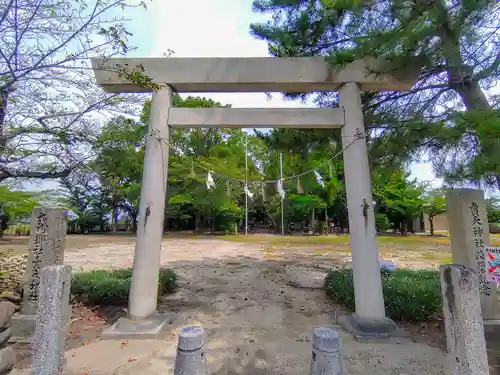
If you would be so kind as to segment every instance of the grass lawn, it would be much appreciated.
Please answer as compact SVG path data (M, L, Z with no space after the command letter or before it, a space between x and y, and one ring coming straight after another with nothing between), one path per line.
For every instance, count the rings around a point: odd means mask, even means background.
M219 237L225 240L237 242L255 242L266 243L276 245L285 245L296 244L300 245L309 244L327 245L334 244L349 244L349 235L343 235L315 236L298 235L290 236L268 235L254 234L256 235L245 235L223 236ZM448 236L435 236L413 235L405 236L388 234L376 236L379 244L424 244L450 246L450 240ZM491 246L500 246L500 234L490 234Z
M377 240L379 247L380 257L388 259L392 259L402 266L406 266L426 268L452 263L449 236L431 236L417 235L405 236L388 234L377 236ZM239 243L243 242L263 244L267 256L272 257L272 254L284 249L301 248L305 251L313 251L314 255L321 256L331 253L350 253L349 242L349 235L313 236L292 236L262 235L256 234L247 236L243 235L219 237L222 239ZM490 235L491 246L500 246L500 234Z

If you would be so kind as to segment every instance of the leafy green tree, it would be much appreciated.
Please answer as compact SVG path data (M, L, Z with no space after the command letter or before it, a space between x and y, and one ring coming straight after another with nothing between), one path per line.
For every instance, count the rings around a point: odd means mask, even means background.
M400 165L417 156L416 151L427 150L430 154L436 171L443 177L455 180L483 180L500 188L500 173L497 152L500 142L498 138L498 97L486 93L497 82L500 71L499 47L500 9L498 2L485 0L446 1L442 0L383 0L375 2L368 1L306 0L254 0L253 7L254 11L273 15L269 21L250 25L252 34L268 43L270 53L274 56L324 56L335 68L361 58L381 58L385 62L374 68L379 73L392 73L398 76L407 76L410 70L416 69L419 79L409 92L363 93L362 98L365 115L365 125L370 134L370 152L373 160L386 165ZM328 106L338 104L336 94L326 94L315 97L318 104Z
M382 232L386 231L390 228L390 224L388 216L386 214L376 213L375 218L375 225L376 229L378 232Z
M278 180L280 175L279 152L283 152L283 169L287 194L285 196L284 221L287 228L290 221L312 225L317 224L317 229L325 225L328 220L333 220L347 228L347 216L343 178L343 166L334 139L338 134L328 130L313 130L301 131L297 129L273 129L270 133L256 132L257 137L264 142L265 151L260 153L260 163L264 174L263 178L267 180ZM265 206L269 216L278 230L281 225L281 199L269 199ZM312 170L316 170L323 178L324 187L318 182ZM267 186L268 195L277 194L276 186Z
M488 220L489 223L500 223L500 198L496 197L491 197L487 199L486 200L486 208Z
M242 183L232 182L229 187L227 177L244 180L244 134L241 130L225 129L171 129L169 143L169 162L166 215L168 220L164 225L169 226L168 221L183 227L190 224L196 234L206 223L214 231L219 227L230 232L242 215ZM184 99L178 95L174 95L173 104L177 107L200 108L219 108L228 106L206 98L190 96ZM147 123L149 119L150 106L150 101L145 104L140 121ZM208 189L206 185L207 176L209 171L213 171L216 184L214 188ZM250 159L249 171L254 174L255 166Z
M108 202L109 191L98 185L92 175L82 173L77 175L73 173L72 175L64 178L60 181L63 190L63 194L58 200L59 205L69 210L70 220L68 221L69 231L78 231L85 233L94 231L95 227L99 227L100 231L105 231L110 208Z
M422 212L423 202L423 187L419 186L416 180L409 180L409 174L403 171L392 174L379 173L374 176L374 190L373 194L377 206L382 206L376 211L380 214L386 214L389 221L395 225L395 229L399 229L402 235L407 235L408 229L408 225L412 223L414 217Z
M0 186L0 208L1 212L0 219L0 237L3 236L3 233L10 223L16 222L18 220L28 218L34 207L38 206L39 204L35 194L29 192L12 190L5 186Z
M108 201L112 211L111 216L113 231L118 231L118 217L120 209L128 215L132 223L133 231L136 230L140 193L140 187L144 161L146 127L141 123L121 116L110 121L103 128L94 144L94 151L97 156L92 165L94 171L98 174L100 183L109 193Z
M244 218L245 140L249 145L247 180L254 199L249 199L249 223L268 217L279 232L281 224L281 199L278 194L275 182L266 184L262 195L261 180L278 180L280 175L279 152L283 153L284 188L286 192L284 203L284 216L286 228L292 223L316 224L315 230L321 233L326 222L331 219L341 228L348 228L346 197L341 151L335 138L339 134L320 132L303 132L287 129L272 130L268 133L256 132L256 137L234 129L172 129L164 147L169 147L169 164L165 229L192 229L196 233L205 228L233 233L236 226ZM96 157L92 164L94 174L80 174L79 178L65 179L68 205L77 216L78 225L86 231L105 223L110 216L114 225L118 211L128 214L135 230L139 203L146 137L146 125L149 120L150 102L146 101L139 121L118 116L104 125L93 146ZM423 206L422 188L408 178L402 168L390 170L375 169L374 178L378 230L385 230L390 222L405 235L408 224ZM175 106L211 108L223 105L201 97L182 97L174 95ZM215 182L209 189L206 183L209 170ZM320 175L322 182L318 181L313 169Z
M447 201L444 192L441 190L434 190L425 195L424 199L424 203L422 207L423 208L423 212L427 214L429 222L430 228L430 234L434 236L434 217L440 214L445 213L447 209L446 204Z
M99 129L99 114L108 111L128 113L139 98L105 93L93 83L94 78L88 57L107 57L126 54L129 49L127 38L131 35L125 26L125 19L119 16L124 9L146 5L143 1L131 2L122 0L1 0L0 8L0 181L18 178L57 178L68 176L72 170L89 161L89 147Z

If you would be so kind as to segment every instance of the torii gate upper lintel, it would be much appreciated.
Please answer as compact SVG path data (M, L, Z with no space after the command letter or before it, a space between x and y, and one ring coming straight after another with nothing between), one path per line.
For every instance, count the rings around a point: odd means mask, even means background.
M168 319L157 314L157 293L168 169L168 135L169 127L210 127L265 128L280 127L303 128L341 128L349 222L356 309L356 314L343 320L347 327L357 335L380 333L389 334L398 328L385 315L370 177L360 93L364 91L408 91L417 79L413 74L402 80L391 75L370 73L377 61L356 61L337 70L329 66L323 57L278 58L266 57L240 58L131 58L91 59L97 82L106 92L152 92L151 88L138 86L119 74L119 67L135 68L139 66L151 81L164 86L153 94L139 210L137 237L129 302L128 319L122 319L104 335L112 337L124 335L141 337L159 334ZM324 92L339 91L340 108L172 108L173 92Z
M220 92L326 92L337 91L345 82L356 82L362 91L408 91L416 81L415 71L409 71L403 79L387 74L372 74L383 62L371 59L357 61L337 69L330 66L323 57L273 58L275 57L227 58L185 58L170 57L166 58L117 58L103 59L95 58L91 60L97 82L106 92L152 92L151 88L138 85L117 74L120 68L134 69L140 67L152 82L169 85L177 93Z

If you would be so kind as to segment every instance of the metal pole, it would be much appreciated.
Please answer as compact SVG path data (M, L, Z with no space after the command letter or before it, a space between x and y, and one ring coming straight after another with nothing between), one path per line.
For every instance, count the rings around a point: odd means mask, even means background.
M284 199L282 195L281 200L281 230L283 236L285 234L284 227ZM281 185L283 189L283 154L281 151L280 156L280 175Z
M248 192L247 177L248 159L247 161L248 153L248 144L247 133L245 136L245 233L247 236L248 232Z

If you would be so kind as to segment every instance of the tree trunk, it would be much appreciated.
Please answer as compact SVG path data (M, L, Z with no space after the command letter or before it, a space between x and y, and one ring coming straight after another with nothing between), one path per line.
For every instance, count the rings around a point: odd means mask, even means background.
M163 228L163 232L164 232L168 231L169 227L169 224L167 212L164 212L164 217Z
M214 234L216 230L216 215L215 210L212 210L211 221L211 230L212 234Z
M9 88L2 89L2 91L0 91L0 153L4 154L5 148L7 141L7 139L4 130L5 130L4 125L5 119L7 112L8 97L10 92L12 91L12 87L7 87Z
M487 111L492 109L492 108L479 84L475 79L471 78L470 80L464 80L465 82L458 84L452 84L453 89L458 93L462 100L467 110L480 110ZM495 177L496 181L497 187L500 188L500 175L497 173ZM500 147L500 143L496 140L489 140L496 143L496 145ZM477 141L479 148L482 148L479 139Z
M443 50L446 61L446 70L448 81L448 86L460 96L467 110L489 110L492 108L480 86L479 81L474 75L474 68L465 63L460 49L460 34L452 27L451 22L452 17L451 12L447 9L445 0L438 0L435 4L435 8L439 11L437 17L438 17L437 34L441 40L447 47ZM500 188L500 175L496 175L496 182ZM476 139L479 148L478 152L482 152L480 142Z
M138 215L135 214L131 215L132 221L132 232L135 233L137 232L137 216Z
M312 229L313 233L314 234L316 230L316 225L315 212L315 208L313 207L312 209L311 224Z
M402 237L403 236L407 236L407 224L405 220L403 220L400 223L400 227Z
M328 208L325 208L325 219L326 227L326 231L325 235L327 236L329 235L330 227L328 217Z
M402 233L401 232L402 230L400 225L400 221L394 221L394 227L393 227L395 235L398 232Z
M194 223L193 234L197 234L199 230L200 217L199 213L196 213L195 216Z
M480 86L478 81L474 76L473 68L465 64L462 60L460 53L458 40L455 46L457 46L456 51L452 52L455 58L447 58L447 64L448 86L458 94L467 110L474 110L487 111L492 109L492 107ZM496 174L495 178L498 188L500 188L500 175ZM482 145L476 136L477 145L479 149L478 152L482 152ZM495 141L500 148L500 143L497 141Z
M112 224L113 232L118 232L118 224L117 215L118 217L117 203L114 199L113 201L112 206Z
M428 220L429 218L430 231L430 235L433 236L434 234L434 228L433 219L434 217L429 215Z
M458 68L450 68L448 71L449 86L455 91L456 91L461 98L464 105L468 110L490 110L491 106L488 101L478 82L472 77L472 72L467 68L460 69Z

